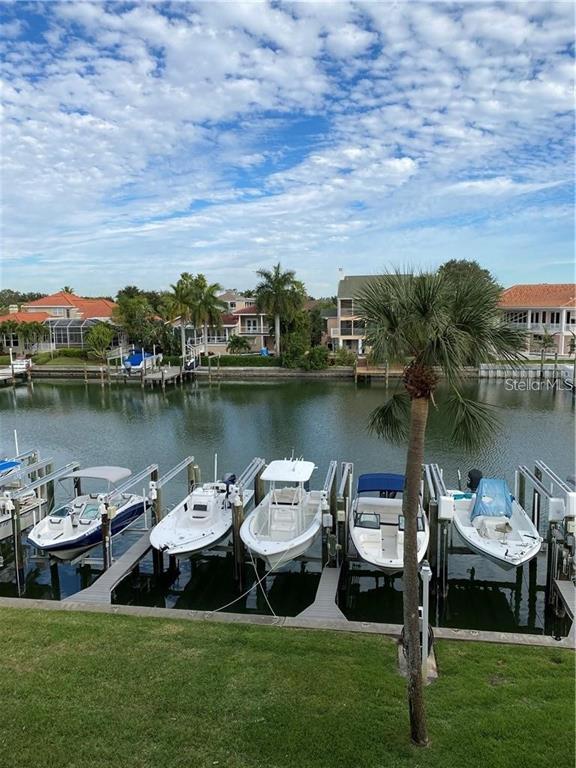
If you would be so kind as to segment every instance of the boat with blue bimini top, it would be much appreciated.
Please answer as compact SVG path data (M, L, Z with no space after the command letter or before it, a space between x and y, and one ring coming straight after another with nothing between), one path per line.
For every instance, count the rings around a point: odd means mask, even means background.
M529 561L538 554L543 540L526 512L511 493L505 480L497 478L483 478L476 469L469 473L469 490L464 492L460 490L448 490L448 503L452 505L452 519L458 535L470 549L486 557L498 565L507 569L517 567Z
M149 506L149 501L143 496L114 489L119 482L128 478L132 473L130 469L111 466L99 466L74 471L64 477L79 480L98 480L107 484L106 490L95 493L78 495L62 506L52 511L34 527L27 537L32 544L42 550L61 559L69 559L102 541L102 515L106 512L110 520L110 532L112 536L122 531L144 513Z
M270 571L305 553L313 543L321 531L322 521L322 513L326 505L326 497L323 491L310 491L307 487L311 476L316 467L314 463L300 459L286 459L271 461L261 475L261 479L268 484L268 490L265 496L243 523L240 530L240 536L245 546L255 555L263 560Z
M402 496L405 484L405 475L384 473L361 474L358 480L357 494L351 506L349 514L349 529L351 538L361 559L387 574L392 575L403 571L405 518L402 512ZM417 520L417 544L418 562L422 561L427 551L429 540L429 524L420 502Z

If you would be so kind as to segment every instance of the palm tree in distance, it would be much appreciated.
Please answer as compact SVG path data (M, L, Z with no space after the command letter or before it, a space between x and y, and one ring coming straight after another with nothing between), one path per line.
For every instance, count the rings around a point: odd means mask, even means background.
M74 294L74 290L72 287L68 286L64 286L60 291L68 294Z
M192 321L192 317L194 304L194 278L189 272L183 272L175 284L171 284L171 293L167 295L167 312L172 320L180 319L181 354L184 362L186 358L186 325Z
M209 284L203 274L199 274L194 278L193 285L193 308L192 308L194 324L203 327L203 335L204 353L208 354L208 327L220 328L222 324L222 313L226 306L223 301L218 298L217 294L222 290L220 284L217 283Z
M291 320L304 304L305 290L302 282L296 279L294 271L290 270L282 271L280 262L270 270L264 269L256 270L260 280L255 290L256 304L259 311L266 313L274 318L275 355L279 356L281 348L280 337L280 326L281 320Z
M403 590L404 631L407 648L408 693L411 740L422 747L428 743L423 691L418 608L419 598L417 547L417 522L422 464L424 459L425 439L430 403L436 407L434 396L441 373L445 379L450 393L442 404L450 418L453 440L470 449L488 438L498 424L489 407L463 395L459 386L463 370L472 356L480 363L500 358L517 365L522 359L526 340L522 333L504 325L498 310L500 288L475 275L468 276L466 280L455 281L441 272L406 274L395 273L379 276L366 284L357 297L359 311L367 326L367 340L376 359L400 362L403 367L403 391L394 394L371 414L370 427L378 436L397 441L408 439L402 511L405 520Z

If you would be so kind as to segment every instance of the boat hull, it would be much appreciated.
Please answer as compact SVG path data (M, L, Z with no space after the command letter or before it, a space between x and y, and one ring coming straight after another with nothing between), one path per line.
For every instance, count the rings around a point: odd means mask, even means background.
M533 547L528 548L524 554L513 561L501 555L500 555L486 547L482 547L480 543L467 536L465 531L459 523L458 518L454 516L454 524L457 534L466 547L472 551L484 557L496 565L506 570L512 570L521 566L533 559L537 555L541 548L541 542L535 543Z
M229 535L232 525L231 514L229 521L224 522L220 525L214 526L209 530L198 534L197 537L180 546L171 546L163 544L161 539L158 535L154 536L154 528L151 534L150 540L153 547L159 551L178 558L184 558L192 556L197 553L215 546Z
M68 538L64 541L45 542L35 537L31 533L28 538L31 543L43 551L60 558L68 559L102 542L102 531L101 524L97 524L84 534L80 534L74 538ZM111 519L110 530L112 536L121 532L144 513L144 502L140 500L125 507ZM146 509L151 505L146 501Z
M254 556L262 560L265 564L266 570L271 571L276 569L292 560L303 555L314 543L321 531L321 525L319 525L317 530L311 532L304 540L297 543L282 550L271 552L269 547L264 544L260 545L253 543L249 545L245 543L247 547Z
M20 529L23 531L35 525L42 516L43 518L42 507L47 501L42 499L42 505L37 505L33 508L25 510L20 513ZM12 537L13 533L13 526L11 514L5 514L0 517L0 541Z

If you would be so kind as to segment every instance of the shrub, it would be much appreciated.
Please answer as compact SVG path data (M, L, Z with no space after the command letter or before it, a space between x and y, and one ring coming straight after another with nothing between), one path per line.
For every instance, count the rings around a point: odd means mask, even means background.
M257 355L222 355L220 358L220 367L277 367L281 364L277 358ZM208 356L201 355L201 366L208 366ZM218 365L217 356L211 356L211 363L214 367Z
M302 367L308 370L322 370L328 368L328 358L329 354L327 348L323 346L313 346L308 355L303 358Z
M334 358L334 364L338 366L353 366L356 361L356 355L350 350L344 347L337 349Z

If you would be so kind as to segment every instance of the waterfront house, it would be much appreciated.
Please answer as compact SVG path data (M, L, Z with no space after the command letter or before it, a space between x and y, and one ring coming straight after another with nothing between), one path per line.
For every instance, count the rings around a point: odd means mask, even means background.
M375 279L375 275L357 275L355 276L345 276L339 281L337 297L337 308L336 317L327 318L327 332L334 348L347 348L359 355L364 353L365 337L365 323L359 316L357 307L355 303L355 298L366 283L371 280Z
M514 285L504 290L500 303L506 321L515 327L526 331L528 338L528 352L537 352L541 351L544 335L551 337L549 354L556 351L561 355L568 355L570 351L570 340L576 338L576 286L573 282L561 284L522 284Z
M90 328L98 322L111 322L115 303L109 299L82 297L62 291L24 304L19 308L15 305L10 305L8 314L0 316L0 323L11 321L17 324L40 322L48 328L47 338L35 345L35 351L74 347L82 349L85 345L85 337ZM22 353L26 350L25 334L19 333L17 329L13 332L4 333L2 341L4 347L11 347L15 353Z

